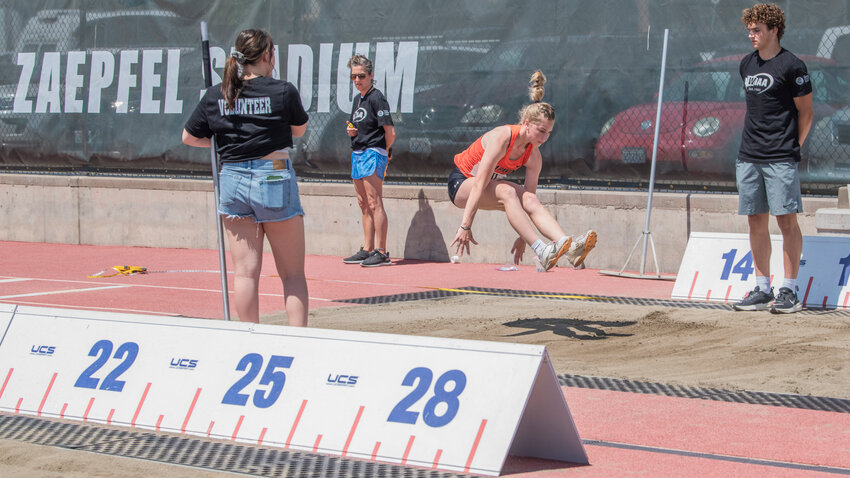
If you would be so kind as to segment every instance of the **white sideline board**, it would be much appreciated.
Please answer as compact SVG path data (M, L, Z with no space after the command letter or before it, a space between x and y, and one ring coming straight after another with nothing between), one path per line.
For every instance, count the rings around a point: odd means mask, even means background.
M679 299L736 302L755 287L755 270L747 234L692 232L673 289L672 298ZM850 237L826 236L804 236L802 255L797 280L799 290L798 297L804 306L815 308L835 308L846 309L850 303L850 288L847 283L850 276ZM771 256L770 263L771 283L776 292L781 285L784 277L782 235L771 235Z
M0 344L2 344L4 336L8 328L8 326L16 309L17 306L13 304L0 303Z
M224 321L18 306L11 310L0 309L0 324L5 332L0 343L0 411L167 431L283 448L455 472L499 475L508 453L585 464L587 456L544 346L251 324Z

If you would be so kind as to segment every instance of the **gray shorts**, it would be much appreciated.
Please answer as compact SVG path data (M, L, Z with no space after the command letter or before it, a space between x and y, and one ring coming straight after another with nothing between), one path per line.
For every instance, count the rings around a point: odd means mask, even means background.
M737 187L739 194L739 203L738 214L743 215L751 215L767 213L776 216L802 212L802 203L800 182L797 165L793 160L780 162L766 163L758 163L744 162L739 160L736 164L736 171Z

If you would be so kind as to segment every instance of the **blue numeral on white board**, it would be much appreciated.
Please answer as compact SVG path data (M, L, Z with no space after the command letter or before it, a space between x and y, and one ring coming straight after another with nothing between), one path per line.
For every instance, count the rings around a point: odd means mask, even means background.
M272 355L259 382L259 386L271 385L268 390L256 389L253 396L253 404L259 408L267 408L272 406L279 397L283 389L286 378L285 372L277 369L290 368L294 357ZM256 378L262 368L264 358L258 353L249 353L242 358L236 367L236 371L246 371L246 373L229 388L222 399L222 403L241 406L245 406L250 394L240 392Z
M724 261L723 271L721 273L721 280L728 280L731 272L731 274L740 274L741 276L740 281L747 281L749 275L753 274L754 270L752 252L748 251L741 260L735 263L735 259L738 251L737 249L732 249L721 256Z
M842 287L847 285L848 276L847 271L850 264L850 255L846 256L847 257L841 258L838 262L843 266L840 278L839 279L838 286Z
M458 412L460 404L459 397L466 385L466 376L461 370L450 370L441 375L437 380L434 386L434 394L426 403L422 411L423 422L430 427L441 427L451 422ZM388 421L415 425L420 413L409 409L426 394L430 387L433 377L433 373L430 369L423 367L418 367L409 371L402 382L402 386L413 386L416 382L416 387L395 406L388 417ZM446 403L446 410L442 415L438 415L436 409L440 403ZM453 382L454 386L450 391L446 390L448 382Z
M103 380L102 384L99 379L92 376L104 366L110 357L113 347L112 341L107 340L100 340L93 345L87 356L96 357L92 364L83 371L76 381L74 386L80 388L86 388L97 389L99 384L101 390L122 392L125 382L118 379L134 362L138 355L139 349L138 344L131 342L127 342L120 345L114 354L113 358L122 360Z

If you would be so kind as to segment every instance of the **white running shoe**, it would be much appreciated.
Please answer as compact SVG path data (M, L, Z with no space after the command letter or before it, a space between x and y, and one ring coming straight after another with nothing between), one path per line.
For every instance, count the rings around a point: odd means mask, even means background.
M588 253L595 247L597 240L597 236L596 232L592 230L588 230L585 234L575 239L567 252L567 258L574 268L581 268Z
M572 240L569 236L564 236L564 237L555 242L547 244L543 252L540 256L540 261L544 266L545 270L547 271L554 267L557 263L558 259L566 253L570 247Z

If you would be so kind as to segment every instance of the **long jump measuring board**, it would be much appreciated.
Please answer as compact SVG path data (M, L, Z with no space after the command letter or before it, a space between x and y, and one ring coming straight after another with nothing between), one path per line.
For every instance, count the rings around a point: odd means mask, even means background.
M747 234L692 232L672 292L672 298L682 299L736 302L755 287L755 268ZM847 308L850 303L850 237L824 236L804 236L802 254L797 280L799 290L798 297L804 306L819 308ZM781 235L772 235L770 264L771 283L776 291L781 286L784 273L782 239Z
M587 464L587 457L544 346L263 325L212 320L0 305L0 411L189 434L290 449L456 472L498 475L508 454Z

